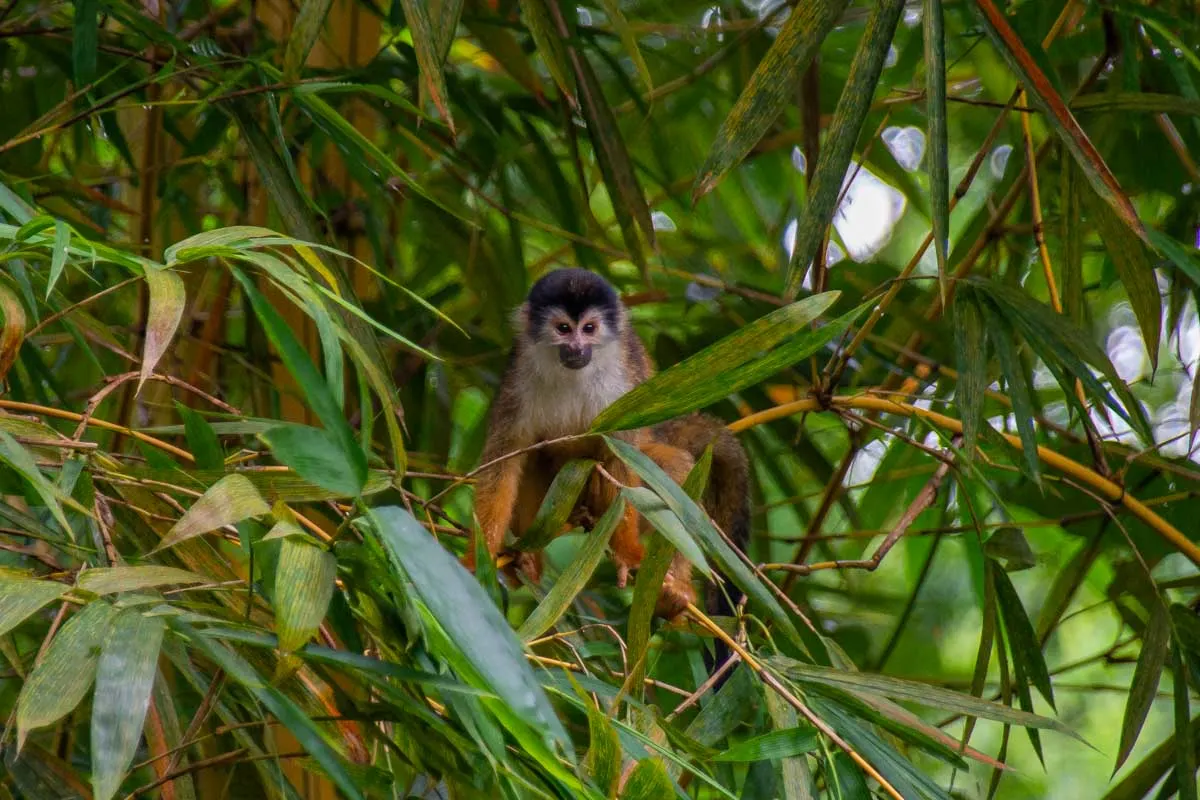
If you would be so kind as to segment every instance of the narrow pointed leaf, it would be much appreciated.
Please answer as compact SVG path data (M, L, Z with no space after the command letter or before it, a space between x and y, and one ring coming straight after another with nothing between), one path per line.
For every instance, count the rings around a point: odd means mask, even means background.
M1157 693L1164 667L1169 653L1171 634L1170 616L1165 606L1160 604L1152 612L1142 635L1142 645L1131 683L1122 723L1120 743L1113 772L1118 771L1133 749Z
M306 61L309 54L319 38L325 19L332 4L332 0L301 0L299 9L287 41L284 57L284 77L287 82L295 81Z
M711 574L711 570L699 546L679 519L654 492L644 487L628 487L622 490L622 496L662 535L695 567L707 576Z
M1055 704L1050 677L1036 633L1021 601L1008 575L997 563L993 570L997 600L1003 621L1014 666L1018 666L1053 708Z
M40 661L33 669L21 690L17 705L18 742L23 743L30 730L52 724L74 709L84 697L93 682L101 644L107 639L116 611L108 602L98 601L86 606L70 618L55 635Z
M818 250L825 232L832 220L858 138L867 115L898 23L905 4L904 0L878 0L873 6L820 152L819 159L810 181L806 205L798 220L795 240L788 266L785 295L789 299L794 298L800 290L805 275Z
M64 500L81 510L76 503L63 495L52 482L43 475L30 452L6 431L0 429L0 462L6 463L31 485L60 526L62 530L68 533L72 530L65 517L60 500Z
M1034 426L1034 414L1029 385L1023 364L1017 354L1017 345L1013 328L992 306L984 305L985 313L991 333L989 338L996 353L1002 375L1006 383L1022 445L1022 451L1028 473L1040 484L1041 480L1041 466L1037 451L1037 435Z
M603 557L611 536L621 521L625 511L625 501L619 497L605 512L588 535L572 561L559 577L550 591L519 628L517 634L525 643L538 637L553 626L585 586Z
M148 286L149 302L145 344L138 385L139 391L169 347L177 331L183 315L186 299L186 291L182 278L173 271L148 267L145 271L145 278Z
M569 751L569 740L523 654L519 642L504 618L471 575L404 509L392 505L369 510L374 530L394 567L410 581L416 593L467 661L492 691L545 739L559 742Z
M866 307L865 305L815 330L806 330L807 326L838 299L840 292L827 292L792 303L765 316L668 369L653 376L614 402L594 420L592 431L603 432L643 427L699 409L761 381L812 354L846 330Z
M76 91L91 83L95 76L97 64L97 49L99 29L98 19L99 9L99 0L78 0L74 5L74 21L72 41L72 70Z
M0 636L4 636L41 608L62 596L69 589L68 585L53 581L22 578L2 577L0 581L0 596L4 597L4 602L0 603Z
M704 511L650 459L635 447L621 440L606 436L605 440L613 453L638 475L640 479L664 501L667 506L683 523L686 529L698 540L708 556L721 572L767 612L768 616L794 641L803 646L801 638L790 617L760 579L738 556L724 540Z
M50 297L65 268L71 237L70 227L60 220L54 220L55 236L52 252L50 270L47 282L47 298Z
M291 468L301 477L340 496L355 498L362 492L367 480L367 465L360 446L348 451L329 430L300 425L288 424L275 427L262 434L262 438L270 448L273 455L283 464Z
M585 760L586 769L592 780L608 799L616 796L621 769L622 752L618 734L610 719L599 708L589 704L588 709L589 735L589 746Z
M443 61L437 52L438 44L429 15L429 6L422 0L400 0L404 10L405 18L412 33L412 44L416 53L420 74L421 96L428 97L446 122L452 133L455 127L448 104L448 96L443 69Z
M693 191L693 202L713 189L729 169L737 165L766 134L786 106L792 102L802 77L819 50L821 44L837 22L848 4L848 0L813 0L795 6L719 129L704 163L701 167Z
M595 465L595 461L580 459L567 462L555 476L529 529L522 534L516 545L517 549L528 552L542 549L562 531L581 493L586 485Z
M222 470L224 466L224 455L218 436L210 423L200 414L181 404L177 404L177 409L183 419L189 449L195 458L197 467L206 470Z
M118 614L100 653L96 674L96 686L91 718L92 782L95 800L108 800L115 795L138 748L157 670L157 661L165 627L164 619L145 615L133 607Z
M541 56L548 71L561 92L572 104L576 103L574 90L569 80L570 69L567 64L567 59L563 39L556 27L546 4L557 0L520 0L521 17L535 44L537 51Z
M639 761L630 775L620 796L621 800L673 800L677 796L675 787L662 762L656 759L647 758Z
M190 571L167 566L153 565L126 566L88 569L80 574L77 582L78 588L101 595L123 592L135 592L167 585L185 585L206 583L210 579Z
M1064 313L1077 325L1082 324L1084 304L1083 269L1084 238L1083 201L1084 184L1078 166L1073 159L1063 159L1061 170L1061 206L1060 233L1062 241L1061 280L1061 300Z
M714 760L720 762L750 762L786 758L811 752L820 746L820 737L815 728L809 727L793 727L760 735L738 743L716 756Z
M1084 175L1103 201L1109 205L1124 224L1139 237L1145 237L1145 232L1135 210L1105 162L1023 42L1010 25L1006 16L992 0L976 0L971 5L976 8L985 31L997 50L1024 87L1027 95L1079 165Z
M275 595L276 627L280 649L286 652L294 651L310 640L325 617L333 592L337 566L334 554L295 537L288 537L283 540L276 572Z
M941 0L924 0L922 10L925 61L929 151L927 160L930 183L933 241L937 263L941 296L945 301L948 278L950 194L948 132L948 121L946 103L946 60L943 10ZM967 452L971 453L971 445L967 443Z
M968 460L973 459L983 413L983 406L987 380L987 330L984 325L982 311L973 293L969 291L960 291L956 296L954 304L955 350L959 377L955 395L955 399L960 411L963 428L963 453Z
M17 295L6 285L0 283L0 345L0 382L3 382L10 368L17 358L25 335L27 319L23 305Z
M434 0L428 4L430 11L429 16L435 43L435 52L439 64L445 64L449 52L453 43L456 31L464 4L464 0Z
M271 509L253 484L244 475L232 474L223 478L213 485L197 500L171 529L153 552L169 548L185 540L250 518L269 514Z
M637 36L621 9L618 0L599 0L610 24L620 39L625 52L632 62L647 91L651 91L653 87L652 78L648 67L642 55Z
M1176 774L1183 776L1192 776L1197 774L1197 761L1195 737L1192 729L1189 692L1186 667L1181 648L1174 643L1171 647L1173 675L1173 702L1176 748ZM1200 789L1194 780L1180 780L1178 800L1198 800Z
M1123 224L1112 208L1090 193L1089 209L1119 278L1125 289L1138 322L1153 371L1157 369L1162 320L1162 300L1146 243Z

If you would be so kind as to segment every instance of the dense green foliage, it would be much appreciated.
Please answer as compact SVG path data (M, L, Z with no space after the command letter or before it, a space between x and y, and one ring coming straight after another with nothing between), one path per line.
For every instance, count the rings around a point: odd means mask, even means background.
M692 2L513 0L225 2L7 1L0 3L0 661L0 798L222 797L1017 798L1195 798L1200 670L1200 474L1193 439L1200 417L1200 190L1200 15L1194 3L1123 0ZM610 444L645 482L622 496L658 526L635 584L619 591L604 548L621 508L546 545L547 573L535 587L462 566L487 409L512 341L510 313L539 274L566 263L597 270L617 284L649 349L664 372L596 423L606 433L701 407L731 422L755 465L754 522L748 553L736 553L697 505L705 464L680 488L617 439ZM674 549L723 573L739 616L650 620L657 584ZM574 462L558 477L542 518L563 520L591 466ZM717 637L737 646L729 661L712 663Z

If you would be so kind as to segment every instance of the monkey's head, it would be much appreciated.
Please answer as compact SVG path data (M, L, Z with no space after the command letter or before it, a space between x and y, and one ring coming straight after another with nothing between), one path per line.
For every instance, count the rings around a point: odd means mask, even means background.
M546 274L534 284L521 311L524 332L535 345L556 348L560 365L578 371L591 363L594 349L619 339L622 320L622 307L615 289L601 276L583 269L559 269Z

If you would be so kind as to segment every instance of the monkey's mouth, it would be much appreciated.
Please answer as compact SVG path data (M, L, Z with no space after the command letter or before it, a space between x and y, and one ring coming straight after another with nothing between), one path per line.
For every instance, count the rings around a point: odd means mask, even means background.
M575 348L565 345L561 345L559 351L560 361L562 365L570 369L576 370L581 369L589 364L591 360L591 347L587 346L580 348Z

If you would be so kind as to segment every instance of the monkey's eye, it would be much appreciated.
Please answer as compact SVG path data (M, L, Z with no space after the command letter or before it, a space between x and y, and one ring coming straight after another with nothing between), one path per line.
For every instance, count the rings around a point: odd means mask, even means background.
M594 334L596 327L594 323L588 323L583 326L582 330L586 334Z
M564 322L560 323L556 326L556 329L559 333L566 334L570 332L570 325Z

